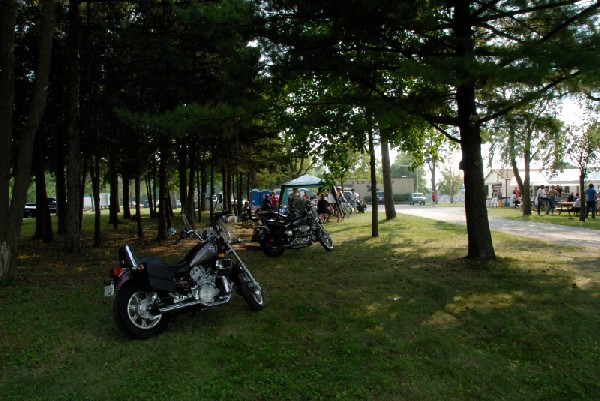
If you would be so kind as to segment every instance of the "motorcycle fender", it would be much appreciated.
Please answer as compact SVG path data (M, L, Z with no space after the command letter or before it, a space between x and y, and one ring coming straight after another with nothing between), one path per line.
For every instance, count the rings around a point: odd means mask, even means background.
M264 241L268 232L268 231L267 227L257 227L254 232L253 235L253 241L260 242Z
M115 285L115 289L119 289L128 281L133 277L132 271L130 270L128 270L120 276L118 278L116 281Z

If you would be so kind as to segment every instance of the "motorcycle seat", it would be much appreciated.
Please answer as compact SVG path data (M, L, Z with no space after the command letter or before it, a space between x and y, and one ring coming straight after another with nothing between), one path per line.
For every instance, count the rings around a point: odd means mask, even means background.
M141 259L141 262L144 264L147 271L151 276L165 278L172 278L174 273L183 273L188 270L188 266L186 261L179 262L178 264L172 265L165 262L157 257L146 257Z

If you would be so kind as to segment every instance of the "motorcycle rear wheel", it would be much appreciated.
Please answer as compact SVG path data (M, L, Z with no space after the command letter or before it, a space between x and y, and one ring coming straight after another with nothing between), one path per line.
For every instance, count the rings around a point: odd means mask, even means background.
M332 251L334 246L333 241L328 232L322 227L321 226L320 231L318 237L319 237L319 241L323 247L326 251Z
M150 310L151 306L150 300L154 297L155 292L145 290L138 282L131 280L124 284L118 292L115 299L113 310L115 321L120 330L131 338L146 339L157 335L166 330L168 323L168 317L163 314L154 315Z
M282 255L285 251L285 247L283 246L274 246L270 244L269 243L269 238L266 238L262 243L262 248L265 254L269 257L278 257Z
M246 271L242 269L236 275L235 273L234 282L240 294L248 304L251 310L255 311L259 311L263 309L265 305L262 289L258 288L255 288L254 282L250 276Z

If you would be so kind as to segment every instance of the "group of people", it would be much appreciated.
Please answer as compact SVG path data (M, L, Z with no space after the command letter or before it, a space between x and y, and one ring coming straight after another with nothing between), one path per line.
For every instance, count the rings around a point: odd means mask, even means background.
M330 221L331 216L336 216L337 222L341 222L344 220L345 214L341 207L343 202L347 202L341 187L337 187L334 192L332 189L328 194L322 193L317 193L317 212L322 222ZM350 191L349 203L352 211L357 212L356 208L360 195L352 188Z
M336 217L338 222L343 222L345 215L341 207L341 203L346 201L343 190L340 186L335 189L327 193L318 192L316 199L317 212L322 222L329 221L332 215ZM269 194L265 194L263 197L260 210L278 210L280 198L274 191ZM295 202L301 199L310 201L310 197L308 193L301 194L298 188L294 187L288 196L287 207L292 208ZM353 211L357 211L356 208L360 195L352 188L350 191L349 204ZM245 216L252 217L252 206L247 200L243 207Z
M538 215L540 215L540 211L543 203L546 202L546 214L553 213L557 202L561 196L561 189L554 186L553 184L547 192L544 185L540 185L534 201L537 208ZM592 183L588 183L588 187L585 191L586 199L586 216L589 216L591 211L592 218L595 218L597 203L597 192ZM570 194L566 201L575 203L569 209L569 211L578 212L581 210L581 199L578 192L574 195Z
M277 210L279 206L279 196L274 191L269 194L265 194L262 200L260 210ZM249 201L245 201L243 208L243 216L248 219L252 218L252 210L253 212L252 206Z
M535 198L534 203L537 208L538 215L540 215L541 208L544 203L546 204L546 214L553 213L556 207L558 201L562 194L562 190L560 188L556 188L553 184L547 191L544 185L540 185Z

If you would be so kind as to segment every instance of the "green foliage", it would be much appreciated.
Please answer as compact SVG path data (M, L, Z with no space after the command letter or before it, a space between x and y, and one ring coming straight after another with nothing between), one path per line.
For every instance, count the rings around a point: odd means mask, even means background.
M438 193L444 194L448 194L451 198L458 193L460 185L463 185L463 180L462 176L455 171L453 171L451 167L446 167L441 170L441 178L437 185Z

